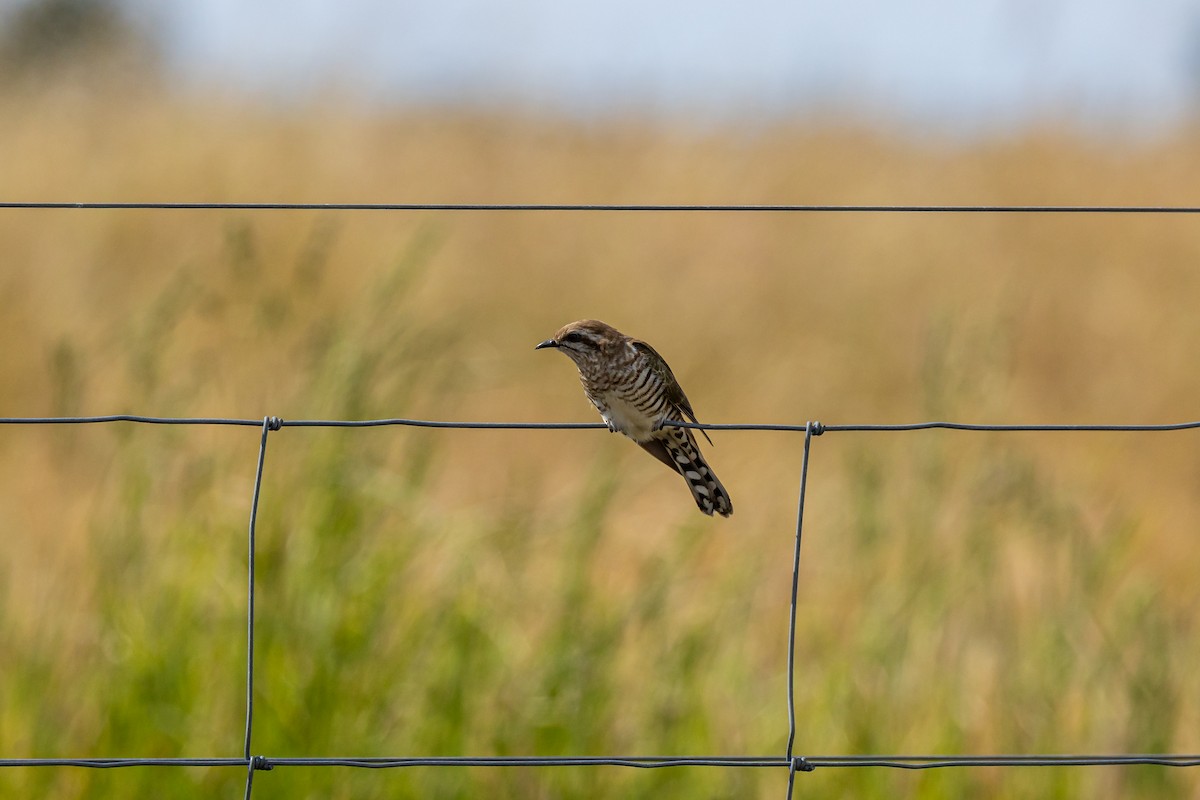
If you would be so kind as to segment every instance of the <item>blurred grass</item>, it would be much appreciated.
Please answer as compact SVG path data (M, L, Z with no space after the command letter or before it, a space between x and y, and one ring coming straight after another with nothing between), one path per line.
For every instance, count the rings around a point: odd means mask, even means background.
M568 362L531 348L566 320L595 315L656 343L707 421L827 421L1161 422L1195 418L1199 231L1183 217L11 212L0 215L6 266L0 273L0 399L7 415L102 413L360 418L592 419ZM723 432L710 456L739 506L731 521L701 519L678 480L620 438L582 432L286 429L270 438L260 516L255 752L276 755L766 754L783 752L787 603L800 437ZM814 442L801 586L797 673L798 753L1138 752L1200 750L1194 532L1200 513L1200 453L1193 434L1052 436L935 433L826 435ZM53 91L0 95L0 167L8 199L386 201L1191 203L1200 170L1194 136L1120 148L1054 131L974 145L888 141L845 127L696 132L632 122L590 127L549 119L364 112L332 102L264 112L224 98L93 100ZM258 431L109 427L4 429L0 460L0 754L6 757L240 755L244 706L244 546ZM257 776L256 797L498 796L507 797L780 796L786 776L770 771L560 769L356 771L291 768ZM1145 769L952 770L919 774L834 769L797 777L801 787L823 797L1190 797L1198 786L1191 772ZM240 770L0 770L0 794L62 797L234 795Z

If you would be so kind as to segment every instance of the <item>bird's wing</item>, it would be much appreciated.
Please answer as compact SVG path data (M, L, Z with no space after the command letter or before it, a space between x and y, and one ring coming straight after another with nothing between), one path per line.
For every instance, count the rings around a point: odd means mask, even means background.
M666 389L668 402L678 409L686 421L699 424L691 405L687 397L664 358L651 346L642 340L633 340L633 347L648 356L653 369ZM705 430L699 429L711 446L712 441Z

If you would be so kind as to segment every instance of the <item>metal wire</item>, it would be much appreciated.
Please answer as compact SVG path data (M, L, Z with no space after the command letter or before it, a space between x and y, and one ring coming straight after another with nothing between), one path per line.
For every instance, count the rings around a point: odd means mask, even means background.
M271 766L340 766L375 769L387 768L457 766L484 767L560 767L611 766L641 769L656 769L674 767L737 767L778 768L787 766L787 760L776 756L673 756L525 757L467 757L359 758L286 758L270 759Z
M258 426L262 424L261 420L252 419L160 417L133 415L108 415L104 416L42 417L0 417L0 424L84 424L122 422L162 425L229 425Z
M0 209L83 210L194 210L294 211L421 211L620 212L763 212L786 213L988 213L1175 214L1200 214L1200 206L1107 206L1085 205L950 205L880 204L865 205L845 204L611 204L477 203L290 203L252 202L37 202L9 201L0 203Z
M806 772L821 768L866 767L904 769L933 769L963 767L1041 766L1050 767L1090 766L1129 766L1142 765L1176 767L1200 767L1200 754L1102 754L968 755L861 755L795 756L790 759L779 756L672 756L482 757L460 756L432 757L237 757L215 758L64 758L0 759L0 767L72 767L101 769L135 767L234 767L265 771L280 767L313 767L334 766L370 769L425 767L592 767L607 766L642 769L655 769L679 767L788 768Z
M1200 766L1200 754L1179 755L1175 754L1064 755L948 755L836 756L810 757L804 760L812 767L883 767L909 770L956 767L989 767L1034 766L1058 767L1071 766L1116 766L1149 765L1177 767L1191 767Z
M253 780L255 769L255 763L253 759L246 759L246 777L244 793L244 800L251 800L253 789Z
M165 758L46 758L0 759L0 767L74 767L100 769L134 767L243 767L247 765L247 759L235 757L213 758L187 757L167 757Z
M936 421L915 423L826 425L812 420L803 425L766 423L705 424L668 421L669 426L715 430L798 432L805 433L796 520L789 621L787 671L788 737L784 756L671 756L367 757L270 757L252 754L254 699L254 655L256 526L268 435L283 428L404 426L447 429L546 430L604 429L603 423L441 421L405 418L362 420L285 420L271 416L259 419L216 417L168 417L123 415L56 417L3 417L0 424L21 425L123 423L162 425L259 426L261 430L248 530L246 719L242 758L68 758L0 759L0 767L74 767L102 769L132 767L235 767L247 770L244 797L251 799L255 772L282 767L312 767L335 766L371 769L422 767L582 767L605 766L644 769L687 767L788 769L787 798L791 798L796 773L826 768L886 768L912 770L958 767L1108 766L1153 765L1168 767L1200 767L1200 754L854 755L794 756L796 725L794 680L800 556L811 444L814 436L844 432L902 432L942 429L960 431L1018 432L1166 432L1200 428L1200 421L1162 424L982 424Z
M993 432L1166 432L1200 428L1200 421L1157 424L983 424L942 421L890 424L826 424L819 422L800 424L778 423L696 423L668 419L663 426L718 431L763 431L807 433L810 429L815 437L827 432L901 432L934 429ZM304 419L293 420L271 417L279 427L366 428L370 427L397 426L452 429L531 430L569 430L606 429L606 424L599 422L453 421L406 418L387 418L359 420ZM166 425L262 426L262 419L209 417L165 417L130 415L31 417L0 417L0 424L85 424L119 422Z
M808 469L812 437L814 433L814 423L810 422L805 425L805 433L797 514L795 542L793 560L787 660L787 695L789 731L786 748L786 755L789 766L789 774L786 798L791 800L796 769L796 762L793 758L793 749L796 732L795 697L794 693L795 671L795 643L800 559L804 510L806 495Z
M824 431L855 432L912 431L918 430L941 429L968 431L1017 432L1162 432L1200 428L1200 422L1190 422L1158 424L975 424L937 421L919 423L834 425L824 426Z
M244 796L244 800L250 800L255 769L270 769L263 766L258 757L252 757L251 752L253 717L254 679L254 653L256 524L268 436L271 431L280 429L281 421L278 417L268 416L263 418L255 481L253 490L248 533L247 658L246 701L246 716L243 754L247 762L247 773Z
M244 743L244 757L250 760L253 712L255 589L256 524L268 435L270 431L279 429L277 417L266 417L263 421L251 507L248 534L249 551L248 555L247 650L247 671L246 704L247 708Z

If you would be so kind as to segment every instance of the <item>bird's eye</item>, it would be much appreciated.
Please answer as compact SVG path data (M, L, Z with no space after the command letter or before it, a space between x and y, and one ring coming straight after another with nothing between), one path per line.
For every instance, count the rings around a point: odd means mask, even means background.
M576 343L580 342L584 339L581 334L577 332L570 332L563 337L563 341L569 343Z

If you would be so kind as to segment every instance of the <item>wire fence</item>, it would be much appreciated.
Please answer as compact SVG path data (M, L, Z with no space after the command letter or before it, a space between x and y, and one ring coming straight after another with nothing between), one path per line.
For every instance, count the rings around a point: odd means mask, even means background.
M1200 767L1200 754L795 755L795 685L796 628L801 549L812 438L828 433L921 431L933 429L994 432L1168 432L1200 428L1200 421L1165 424L982 424L939 421L893 424L785 424L763 423L701 424L672 421L666 425L707 430L802 433L804 438L793 553L787 655L787 745L783 755L737 756L423 757L419 758L273 757L253 753L256 530L259 500L269 435L285 428L355 428L398 426L451 429L538 430L606 429L604 423L468 422L398 418L363 420L285 420L278 418L161 417L123 414L99 416L0 418L0 425L138 424L240 426L261 428L261 435L248 526L246 716L241 758L0 758L0 767L72 767L102 769L134 767L220 767L246 770L245 798L251 798L255 772L277 768L332 766L369 769L420 767L563 767L604 766L644 769L681 768L764 768L788 771L787 798L792 798L796 773L829 768L882 768L918 770L960 767L1123 766ZM42 202L0 201L0 210L339 211L572 212L638 212L988 214L1107 214L1200 215L1200 206L1024 205L970 205L688 204L413 203L144 202Z
M1111 766L1148 765L1166 767L1200 767L1200 754L797 755L794 751L796 733L795 680L796 629L801 550L811 448L814 437L830 433L873 432L909 432L933 429L994 432L1168 432L1200 428L1200 421L1147 425L1125 424L1052 425L973 424L942 421L896 424L853 424L827 425L813 420L802 425L762 423L704 424L669 421L666 425L695 429L737 431L767 431L803 434L803 451L795 525L787 652L787 745L783 754L756 756L699 755L687 756L472 757L276 757L253 753L256 536L258 508L270 434L286 428L357 428L391 426L459 429L538 430L604 429L604 423L484 422L443 421L401 418L362 420L286 420L271 415L262 419L203 417L163 417L130 415L60 417L0 417L0 425L55 425L127 423L157 425L202 425L259 427L260 441L248 523L246 653L246 714L241 757L213 758L54 758L0 759L0 767L72 767L102 769L134 767L212 767L245 769L245 799L251 799L255 772L290 767L340 767L370 769L421 767L570 767L601 766L646 769L695 767L788 770L786 798L792 798L796 773L832 768L882 768L920 770L960 767Z

